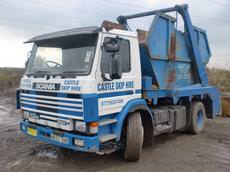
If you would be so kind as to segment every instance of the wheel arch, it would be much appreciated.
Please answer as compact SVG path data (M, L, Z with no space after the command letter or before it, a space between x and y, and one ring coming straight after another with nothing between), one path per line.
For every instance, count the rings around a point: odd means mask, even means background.
M142 121L142 124L144 128L144 131L148 131L149 132L144 132L144 146L146 146L152 144L153 136L153 117L151 112L144 99L136 99L129 101L126 105L118 115L118 124L116 130L117 136L117 140L118 142L121 138L122 130L126 123L127 118L130 113L138 111L140 112Z

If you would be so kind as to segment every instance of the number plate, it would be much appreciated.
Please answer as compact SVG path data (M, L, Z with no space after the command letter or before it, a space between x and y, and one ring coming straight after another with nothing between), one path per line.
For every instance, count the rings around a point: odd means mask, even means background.
M37 130L29 127L28 126L27 131L28 134L33 136L37 136Z

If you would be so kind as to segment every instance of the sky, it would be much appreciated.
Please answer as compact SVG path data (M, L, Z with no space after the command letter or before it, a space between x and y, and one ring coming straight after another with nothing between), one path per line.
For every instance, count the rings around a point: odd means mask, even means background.
M176 4L189 4L189 9L191 16L194 25L201 27L207 31L209 41L212 53L212 57L208 65L210 67L230 69L230 0L127 0L125 1L119 0L57 0L0 0L0 58L1 60L0 67L24 67L28 52L31 49L32 45L22 43L24 42L32 37L42 34L60 30L86 26L100 26L103 20L108 20L115 21L117 16L130 14L174 6ZM143 19L143 18L130 22L131 27L138 27L143 29L147 29L152 19L150 17Z

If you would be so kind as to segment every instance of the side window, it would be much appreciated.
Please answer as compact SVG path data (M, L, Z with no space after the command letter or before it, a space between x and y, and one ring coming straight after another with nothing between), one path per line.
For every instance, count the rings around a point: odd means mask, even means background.
M122 69L122 73L125 73L130 72L131 68L130 51L130 42L128 40L122 39L118 39L118 43L120 48L118 52L115 53L115 57L116 56L121 58ZM102 55L102 61L105 62L100 65L102 65L101 68L103 71L101 72L108 73L109 73L109 62L111 57L111 53L105 52L105 51L103 48ZM107 42L110 38L108 37L107 36L104 40L104 42Z

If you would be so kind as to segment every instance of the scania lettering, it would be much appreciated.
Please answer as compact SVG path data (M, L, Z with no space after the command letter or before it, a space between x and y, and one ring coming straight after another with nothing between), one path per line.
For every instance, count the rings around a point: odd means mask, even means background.
M189 14L187 5L177 5L173 7L124 16L119 16L116 22L104 21L101 26L76 28L42 35L30 39L25 43L33 43L31 54L26 63L26 71L21 80L20 87L17 91L17 107L22 115L20 126L22 132L41 141L77 151L89 152L104 155L119 150L124 151L124 159L128 161L135 161L139 160L143 146L151 146L154 141L154 137L161 134L185 131L194 134L202 133L207 118L212 119L221 113L220 93L216 88L208 85L208 80L205 68L211 56L207 35L206 31L193 25ZM128 24L129 20L149 16L155 16L148 30L142 30L132 31ZM179 29L177 25L185 27ZM177 20L180 15L182 20ZM183 21L183 25L177 23ZM174 13L178 15L171 16Z
M59 88L60 84L46 83L34 83L34 88L40 90L57 90Z

